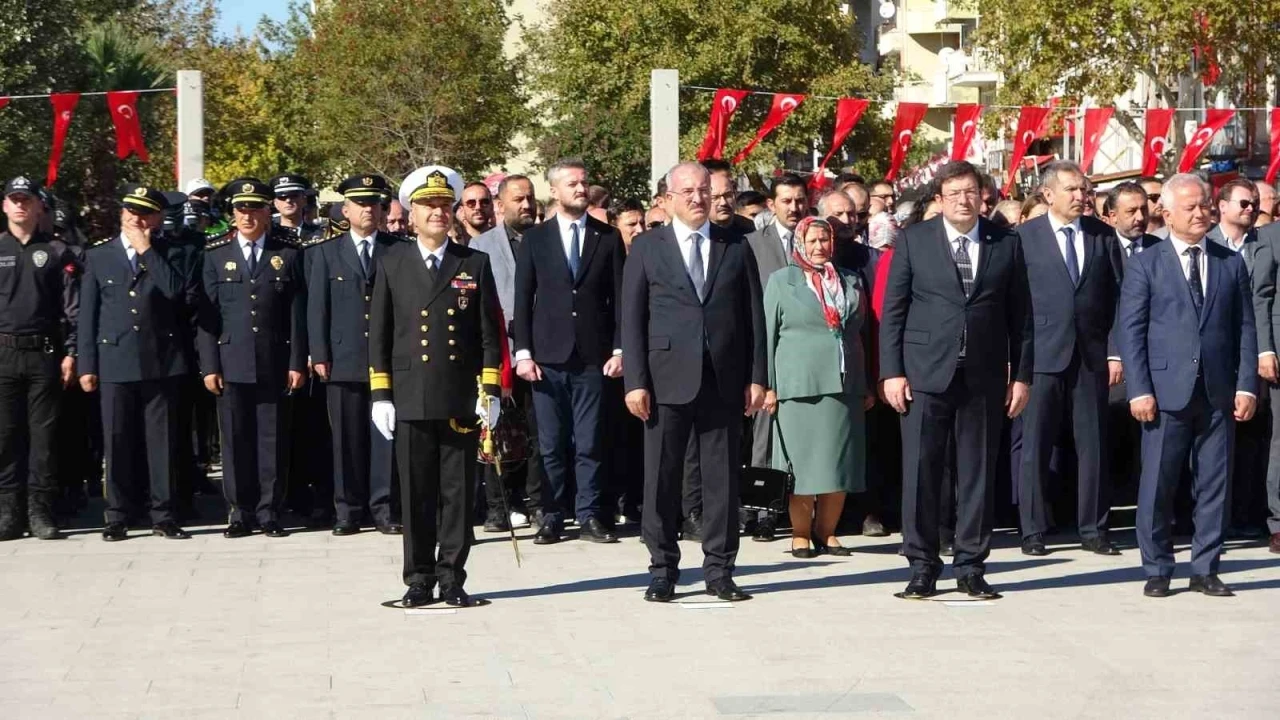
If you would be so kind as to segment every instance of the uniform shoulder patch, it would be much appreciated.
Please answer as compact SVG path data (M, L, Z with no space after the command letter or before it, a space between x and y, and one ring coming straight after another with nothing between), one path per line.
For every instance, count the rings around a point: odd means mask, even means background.
M209 238L205 245L205 250L213 250L230 244L235 236L235 230L229 230L226 232Z
M325 243L339 236L337 235L328 235L325 233L318 233L302 240L298 246L304 249L309 249Z
M95 248L109 243L116 238L111 237L107 237L93 242L89 246L89 248Z
M280 242L289 247L297 248L303 245L296 236L288 229L277 225L272 227L271 235L272 239Z

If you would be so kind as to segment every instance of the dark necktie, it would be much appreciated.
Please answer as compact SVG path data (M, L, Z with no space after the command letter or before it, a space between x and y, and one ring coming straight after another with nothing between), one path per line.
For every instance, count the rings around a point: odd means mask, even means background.
M1072 281L1073 286L1077 286L1080 278L1079 271L1078 257L1074 243L1074 229L1070 227L1063 227L1061 230L1065 237L1065 260L1068 273Z
M434 283L437 277L437 259L435 255L429 255L426 262L429 276Z
M966 236L959 236L957 240L957 246L954 254L954 258L960 277L964 294L967 298L971 294L973 286L973 271L971 259L967 251L969 240ZM967 347L967 327L963 327L960 342L959 358L965 358Z
M568 263L571 274L575 279L577 277L580 261L580 241L579 226L576 221L571 224L571 240L568 258Z
M370 263L369 246L369 240L361 240L359 244L360 246L359 257L363 273L367 276L369 272Z
M1135 251L1135 242L1131 242L1124 247L1126 258L1131 258Z
M257 260L256 245L252 243L248 245L248 253L247 262L250 275L256 274Z
M689 275L699 300L703 300L704 295L705 271L700 247L702 239L700 233L695 232L690 235L691 253L689 260Z
M1199 258L1203 248L1197 247L1191 247L1186 251L1190 259L1188 277L1188 281L1193 303L1198 315L1201 311L1204 303L1203 287L1201 281L1201 275L1199 263Z

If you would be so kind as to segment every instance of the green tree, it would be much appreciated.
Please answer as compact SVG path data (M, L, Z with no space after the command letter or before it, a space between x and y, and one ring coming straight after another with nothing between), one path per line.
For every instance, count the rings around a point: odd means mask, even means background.
M534 130L540 155L547 162L561 155L578 155L591 161L594 176L620 195L646 196L649 176L649 73L652 68L677 68L684 90L681 95L682 157L694 157L703 136L712 95L687 86L728 87L833 96L890 97L894 79L892 72L878 74L860 62L852 17L843 14L838 0L726 0L711 4L687 0L653 0L643 3L602 3L591 0L563 0L549 7L547 22L527 37L543 125ZM809 154L815 139L824 151L832 132L834 102L814 98L806 102L744 162L754 182L785 153ZM887 165L884 121L869 111L845 145L865 172L882 173ZM769 96L750 96L733 118L725 150L729 157L750 140L770 108Z
M1224 92L1229 100L1240 106L1262 106L1266 87L1264 71L1280 54L1280 36L1268 19L1280 14L1280 0L1256 0L1247 4L1224 0L1084 0L1070 4L1028 3L1021 0L965 0L980 11L977 45L988 53L1004 77L998 101L1009 104L1042 103L1054 94L1076 99L1090 97L1104 104L1134 88L1137 77L1146 77L1161 107L1191 107L1200 78L1191 76L1193 48L1203 45L1213 46L1222 74L1210 92ZM1189 113L1179 113L1173 126L1174 151L1166 155L1164 170L1171 170L1186 143L1183 121L1197 119ZM1138 143L1145 137L1140 115L1130 115L1122 106L1114 116Z

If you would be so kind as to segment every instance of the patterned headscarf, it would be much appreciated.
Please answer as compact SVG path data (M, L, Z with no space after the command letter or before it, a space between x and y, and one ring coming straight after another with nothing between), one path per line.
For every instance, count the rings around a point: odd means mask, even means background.
M793 234L793 258L797 266L804 272L809 285L817 298L828 327L838 338L842 336L843 325L852 309L846 298L842 281L834 263L830 260L820 265L810 262L805 253L805 239L807 231L815 225L826 229L833 239L832 245L834 249L834 234L828 222L809 215L799 222Z

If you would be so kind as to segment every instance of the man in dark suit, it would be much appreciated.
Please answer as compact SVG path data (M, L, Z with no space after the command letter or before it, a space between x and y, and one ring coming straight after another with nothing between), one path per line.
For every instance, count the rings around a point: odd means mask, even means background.
M1210 193L1207 184L1192 174L1178 174L1164 184L1160 203L1170 238L1136 257L1127 267L1120 304L1118 338L1125 369L1132 415L1143 424L1143 455L1137 519L1137 533L1147 580L1143 593L1150 597L1167 597L1175 566L1172 533L1173 498L1189 453L1193 453L1195 533L1192 541L1190 590L1214 596L1229 596L1232 591L1216 576L1227 518L1235 422L1246 422L1255 412L1258 387L1257 340L1248 274L1241 257L1203 238L1209 229Z
M1267 526L1270 552L1280 554L1280 433L1275 433L1275 428L1280 427L1280 363L1277 359L1276 339L1280 334L1280 303L1276 303L1277 271L1280 266L1280 223L1271 223L1257 230L1257 251L1254 258L1253 279L1254 301L1258 339L1258 368L1261 378L1266 381L1264 388L1269 394L1272 425L1268 467L1266 477L1266 503L1268 510Z
M367 368L370 307L378 260L403 238L378 231L384 198L391 188L381 175L366 174L349 177L337 188L344 196L343 211L351 229L307 248L308 296L308 339L314 371L325 384L328 414L332 427L333 496L319 499L332 504L337 518L332 533L341 536L357 534L366 512L381 534L400 534L401 526L393 520L391 510L393 462L391 443L373 428L370 419L371 397Z
M144 446L149 484L149 508L154 535L177 540L191 537L176 523L174 501L177 467L178 387L187 370L185 350L188 299L195 297L194 281L177 268L176 256L158 232L167 200L161 191L146 186L129 185L122 200L121 234L96 242L87 253L86 272L82 282L79 345L80 386L86 393L100 389L106 460L106 506L103 540L125 540L130 507L143 471L135 462Z
M673 213L673 224L637 236L627 261L623 286L623 342L627 409L645 422L645 480L642 537L650 552L652 580L645 594L646 601L671 601L678 580L680 551L676 539L679 525L681 481L690 434L697 434L703 485L703 565L708 593L728 602L749 599L732 580L738 546L741 416L758 410L763 400L767 374L762 296L755 258L743 236L726 231L708 221L710 185L707 171L698 163L682 163L667 173L666 207Z
M604 512L603 501L601 404L604 378L621 376L623 361L617 313L625 252L617 231L587 214L587 173L581 162L563 159L549 167L546 176L559 207L552 220L527 230L518 249L515 282L515 358L519 377L533 384L541 456L552 492L537 539L542 543L558 541L566 512L574 511L582 539L600 543L618 542L612 530L613 512ZM569 497L570 460L577 487L576 501Z
M1126 498L1129 491L1136 492L1140 468L1141 425L1129 413L1126 385L1116 335L1118 328L1113 325L1108 357L1109 368L1114 368L1113 362L1120 365L1119 378L1109 371L1108 415L1106 429L1111 486L1113 492L1124 487ZM1126 266L1132 258L1161 241L1158 237L1146 234L1148 203L1145 189L1135 181L1121 182L1108 192L1104 213L1115 235L1107 245L1118 298Z
M476 425L477 410L484 405L491 428L498 420L499 370L505 350L499 333L502 315L488 255L448 240L457 174L446 168L431 165L410 175L402 184L401 197L409 209L418 241L393 245L378 261L371 309L369 355L373 424L388 441L394 439L403 501L405 606L431 604L436 583L440 585L440 599L453 607L470 607L480 603L465 592L465 565L473 539L471 528L478 432ZM478 399L477 380L483 388Z
M1026 404L1033 373L1033 341L1025 262L1017 235L979 217L982 182L977 170L967 162L951 162L941 168L936 179L942 216L911 226L897 243L885 291L880 333L880 366L883 398L903 416L903 549L914 573L901 598L918 599L933 596L942 566L939 538L939 498L948 460L948 440L954 438L957 514L954 565L958 588L976 599L1000 597L983 578L989 547L994 502L993 491L1003 415L1017 418Z
M233 206L232 228L207 244L203 266L204 309L198 341L201 368L206 388L218 398L218 411L223 441L224 492L230 508L229 523L223 534L229 538L247 537L256 524L269 538L288 535L279 521L290 448L288 414L281 406L286 396L302 387L306 365L306 298L302 259L296 243L285 233L271 229L269 205L271 189L256 178L243 178L230 182L223 192Z
M1110 503L1103 451L1107 389L1112 369L1118 375L1120 363L1108 368L1108 337L1114 318L1119 293L1108 250L1112 228L1082 213L1089 201L1084 174L1073 161L1054 161L1044 170L1044 192L1049 212L1018 227L1017 232L1021 243L1030 287L1034 330L1034 377L1030 398L1023 418L1021 468L1017 487L1023 554L1038 556L1048 554L1043 537L1051 525L1050 490L1050 460L1064 423L1068 424L1074 441L1078 482L1077 525L1084 550L1103 555L1119 554L1106 535Z

